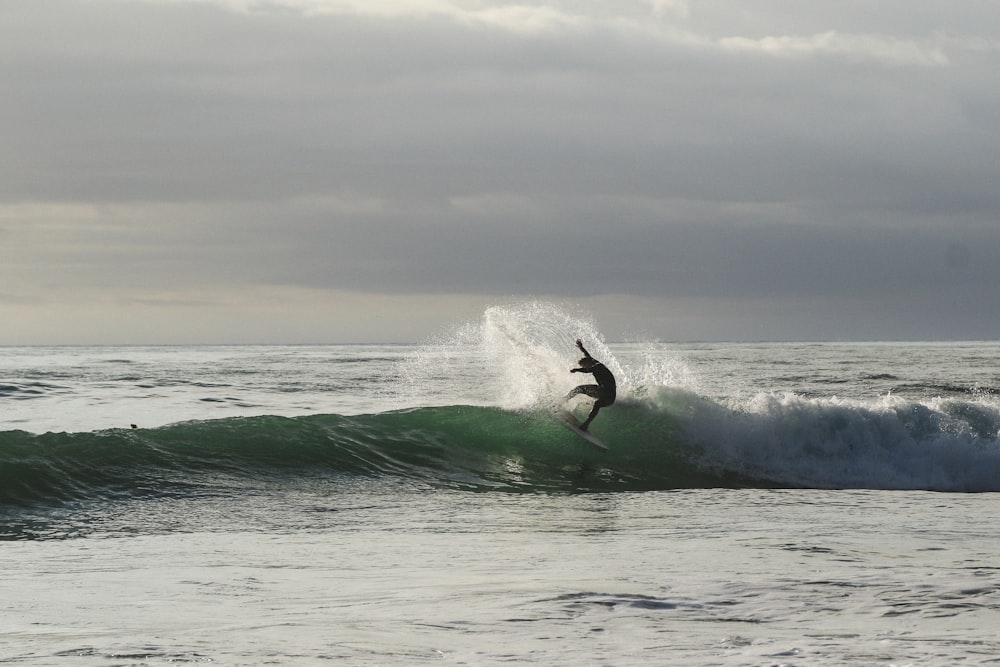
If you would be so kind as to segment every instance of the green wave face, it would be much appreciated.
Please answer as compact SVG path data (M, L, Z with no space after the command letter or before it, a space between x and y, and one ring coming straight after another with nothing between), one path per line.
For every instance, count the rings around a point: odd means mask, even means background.
M875 405L775 397L753 409L731 407L687 391L665 390L641 399L621 400L601 413L590 430L607 444L608 452L595 448L546 411L509 411L498 408L463 406L432 407L357 416L319 415L292 418L267 416L178 423L163 428L35 435L17 431L0 432L0 505L26 505L105 497L186 496L238 492L241 480L265 480L275 483L314 476L404 480L429 487L481 491L577 493L716 487L916 489L942 491L1000 491L1000 450L996 444L1000 415L994 408L956 401L933 407L917 403Z
M34 435L18 431L0 433L0 503L17 504L106 496L186 494L206 490L207 481L220 474L250 477L281 477L309 475L336 475L403 478L432 485L464 489L540 492L572 492L663 489L701 485L713 481L684 462L683 452L672 440L669 422L629 421L627 408L601 418L601 427L593 430L604 438L611 451L602 451L580 438L549 414L509 412L494 408L451 406L358 416L256 417L181 423L156 429Z

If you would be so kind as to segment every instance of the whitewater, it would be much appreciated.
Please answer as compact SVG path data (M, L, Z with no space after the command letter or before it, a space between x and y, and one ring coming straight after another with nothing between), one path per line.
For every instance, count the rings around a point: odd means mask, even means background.
M480 318L414 345L0 347L0 661L16 664L110 665L183 663L256 664L903 665L994 664L1000 660L1000 560L994 527L1000 517L1000 343L792 343L720 344L606 341L595 321L554 304L528 303L491 307ZM618 377L619 399L591 427L611 451L596 450L553 417L567 392L586 377L572 374L578 336ZM572 406L585 415L585 398Z

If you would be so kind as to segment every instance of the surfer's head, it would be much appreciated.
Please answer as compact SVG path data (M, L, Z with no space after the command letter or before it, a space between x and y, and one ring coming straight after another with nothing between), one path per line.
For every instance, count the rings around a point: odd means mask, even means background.
M592 366L597 363L593 358L589 357L583 357L578 361L578 365L583 368L588 368Z

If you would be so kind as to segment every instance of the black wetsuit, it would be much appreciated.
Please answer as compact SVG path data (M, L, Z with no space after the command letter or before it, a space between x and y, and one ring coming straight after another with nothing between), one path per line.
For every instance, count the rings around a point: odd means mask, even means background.
M591 365L572 369L571 372L579 372L592 374L598 385L581 385L576 387L567 395L566 399L581 394L589 396L596 400L586 420L580 426L581 430L586 430L601 408L612 405L616 399L616 382L613 374L606 366L595 360L581 347L585 354L585 358L593 361Z
M605 407L613 404L616 399L616 380L610 370L600 362L596 362L587 368L576 368L571 372L577 372L593 374L598 385L581 385L575 388L570 392L569 396L583 394L596 399L595 406L600 407Z

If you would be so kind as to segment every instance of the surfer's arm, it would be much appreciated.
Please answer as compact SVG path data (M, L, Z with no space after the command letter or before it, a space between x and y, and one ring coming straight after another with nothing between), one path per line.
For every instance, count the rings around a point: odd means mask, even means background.
M576 339L576 345L581 352L583 353L586 358L591 359L593 358L583 345L581 339Z

